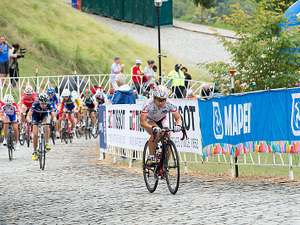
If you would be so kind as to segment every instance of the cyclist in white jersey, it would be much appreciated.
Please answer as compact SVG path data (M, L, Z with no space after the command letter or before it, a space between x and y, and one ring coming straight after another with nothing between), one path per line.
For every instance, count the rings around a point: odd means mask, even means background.
M160 85L155 88L153 92L153 98L146 101L142 109L142 113L140 119L140 123L142 127L146 129L147 132L151 135L149 141L149 161L154 161L154 156L155 150L157 146L158 141L162 135L162 128L168 127L166 115L171 112L177 124L174 128L174 132L178 132L181 130L182 122L181 117L177 110L177 108L172 101L168 99L169 94L169 90L165 87ZM157 133L156 138L154 142L153 141L154 137L153 133Z

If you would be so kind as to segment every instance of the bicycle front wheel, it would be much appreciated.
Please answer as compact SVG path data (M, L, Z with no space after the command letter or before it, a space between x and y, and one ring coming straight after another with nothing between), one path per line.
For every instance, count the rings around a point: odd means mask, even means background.
M13 139L13 134L11 130L9 130L7 140L7 144L8 150L9 160L11 161L13 158L13 150L14 146Z
M146 186L150 193L153 193L156 189L158 184L158 180L157 167L152 165L149 165L148 159L149 153L150 155L149 150L148 141L147 141L144 148L143 155L143 173L144 179Z
M39 143L38 157L40 165L40 169L44 170L45 166L46 151L45 148L45 138L43 134L42 133Z
M26 137L27 147L31 146L30 145L30 125L27 123L26 122L27 128L27 133Z
M175 143L171 140L169 140L166 146L168 150L167 152L166 150L167 157L165 157L165 161L164 166L165 166L164 173L167 182L168 188L171 193L175 195L178 190L179 186L180 178L180 166L177 149Z

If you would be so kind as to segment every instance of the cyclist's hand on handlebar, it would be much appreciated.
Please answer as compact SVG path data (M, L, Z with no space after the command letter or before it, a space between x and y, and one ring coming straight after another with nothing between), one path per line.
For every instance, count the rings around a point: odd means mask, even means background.
M173 128L174 132L180 132L182 128L180 125L178 125L174 126L174 130Z
M156 133L161 133L162 131L163 130L159 127L155 126L152 127L153 134Z

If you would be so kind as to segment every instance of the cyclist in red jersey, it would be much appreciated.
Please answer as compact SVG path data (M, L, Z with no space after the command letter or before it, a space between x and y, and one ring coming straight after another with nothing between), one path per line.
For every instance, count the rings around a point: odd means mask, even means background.
M25 122L25 116L28 111L29 111L33 104L33 103L37 101L37 95L33 92L33 88L32 87L28 85L25 89L24 93L22 94L21 99L19 104L19 108L21 113L21 121L23 126Z

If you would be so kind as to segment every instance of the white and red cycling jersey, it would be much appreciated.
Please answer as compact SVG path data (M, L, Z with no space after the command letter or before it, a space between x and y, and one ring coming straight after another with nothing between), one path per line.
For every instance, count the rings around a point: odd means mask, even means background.
M16 114L16 112L19 112L19 110L16 104L17 103L13 103L11 107L8 108L5 104L1 106L0 111L0 113L2 113L9 116L12 116Z
M21 97L21 104L26 106L28 110L29 109L30 109L33 103L37 101L37 95L34 93L31 94L31 96L27 96L26 92L25 94L24 92Z
M151 98L146 101L142 109L142 114L148 115L147 116L147 122L152 121L156 122L160 121L164 124L162 125L167 125L166 122L167 122L166 115L170 112L173 114L177 112L177 108L173 103L171 100L167 99L164 106L161 108L159 110L155 103L153 98Z

